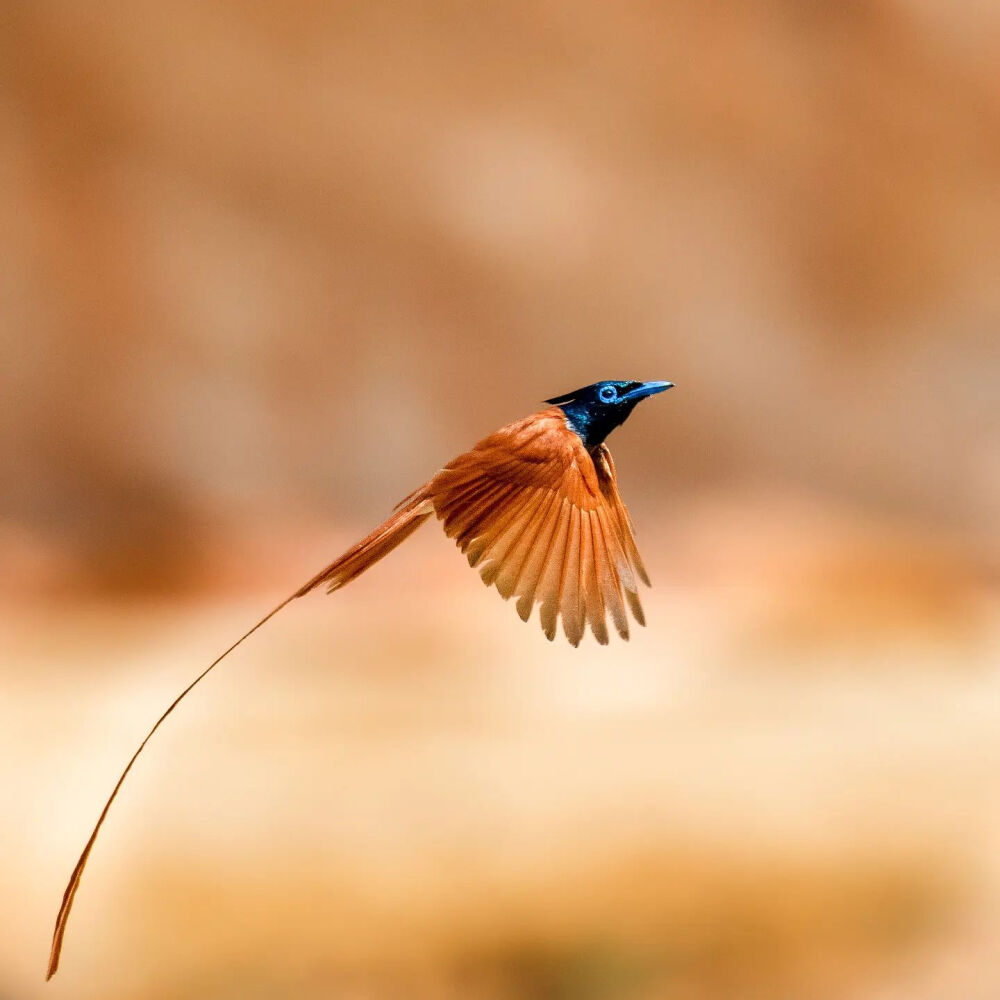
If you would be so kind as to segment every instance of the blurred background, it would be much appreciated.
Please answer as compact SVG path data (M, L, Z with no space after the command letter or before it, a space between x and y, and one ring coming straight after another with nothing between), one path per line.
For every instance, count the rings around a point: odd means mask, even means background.
M1000 996L1000 74L1000 6L978 0L896 0L527 4L10 0L0 3L0 849L0 998L160 998L946 1000ZM602 378L673 379L678 389L643 406L611 442L655 587L645 598L649 625L628 644L550 645L481 583L433 526L343 593L296 602L202 686L150 745L111 816L77 900L59 976L42 986L51 926L69 870L119 769L162 707L214 655L459 451L553 395Z

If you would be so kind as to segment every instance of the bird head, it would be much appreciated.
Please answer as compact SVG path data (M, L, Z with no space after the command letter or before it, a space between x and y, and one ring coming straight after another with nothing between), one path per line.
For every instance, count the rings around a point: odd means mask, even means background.
M627 419L637 404L643 399L673 387L673 383L668 381L641 382L626 380L605 380L545 401L558 406L565 412L569 426L581 437L587 449L599 446L612 431Z

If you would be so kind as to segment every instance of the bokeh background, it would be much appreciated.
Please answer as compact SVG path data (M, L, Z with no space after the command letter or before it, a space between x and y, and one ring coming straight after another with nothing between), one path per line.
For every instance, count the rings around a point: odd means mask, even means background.
M526 1000L950 1000L1000 997L1000 174L1000 6L978 0L898 0L524 4L5 0L0 14L0 997ZM296 602L202 686L150 746L111 816L78 899L58 978L42 986L49 933L66 877L116 773L161 708L212 656L455 454L546 397L604 377L675 380L678 389L643 406L612 442L655 586L646 600L649 625L627 645L550 645L483 586L434 527L338 596Z

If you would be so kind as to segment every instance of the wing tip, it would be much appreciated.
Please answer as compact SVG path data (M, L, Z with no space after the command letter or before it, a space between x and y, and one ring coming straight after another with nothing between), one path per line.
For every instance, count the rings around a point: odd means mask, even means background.
M602 621L590 622L590 630L600 646L607 646L611 639L608 633L608 626Z

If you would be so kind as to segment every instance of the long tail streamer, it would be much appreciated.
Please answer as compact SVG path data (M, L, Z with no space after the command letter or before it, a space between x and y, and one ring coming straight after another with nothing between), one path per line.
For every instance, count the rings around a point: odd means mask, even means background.
M298 590L275 607L219 656L178 694L148 732L121 773L99 816L68 881L55 923L46 979L51 979L58 969L63 940L75 897L94 845L110 809L134 764L155 732L186 696L224 659L297 597L303 596L324 582L331 591L349 582L373 565L403 541L433 513L433 507L419 489L407 499L402 506L368 536L337 559Z

